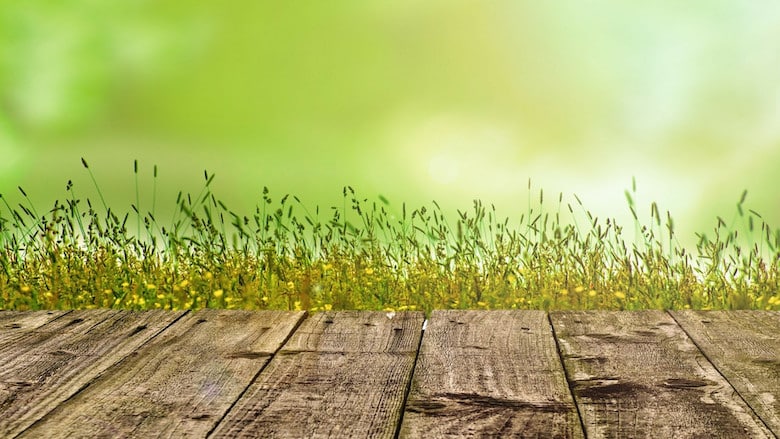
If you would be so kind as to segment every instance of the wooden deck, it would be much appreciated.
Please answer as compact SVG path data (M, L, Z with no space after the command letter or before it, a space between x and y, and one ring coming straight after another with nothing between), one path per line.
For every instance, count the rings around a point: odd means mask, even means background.
M98 310L94 311L17 312L0 311L0 437L70 438L75 437L463 437L658 438L776 438L780 433L780 312L649 311L635 312L435 311L426 323L422 313L346 312L313 313L206 310L195 312L138 312Z

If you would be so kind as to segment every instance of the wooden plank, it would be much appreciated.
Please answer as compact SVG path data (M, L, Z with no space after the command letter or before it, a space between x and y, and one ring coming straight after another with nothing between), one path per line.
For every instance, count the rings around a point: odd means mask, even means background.
M0 346L0 362L3 358L17 356L28 350L45 349L48 344L57 343L63 339L66 334L86 333L90 328L106 319L111 315L113 311L105 310L81 311L74 314L73 310L67 313L68 317L60 318L67 314L58 315L49 315L45 312L22 312L24 322L19 323L24 327L14 336L10 336L6 343Z
M675 311L672 315L703 352L777 436L780 436L780 312L774 311Z
M0 372L0 437L16 435L61 403L76 393L99 375L160 332L181 315L181 313L116 311L112 310L93 310L89 311L74 311L33 331L18 341L18 351L4 351L0 360L1 367Z
M425 331L400 434L405 437L543 437L578 438L583 437L580 421L566 380L546 313L542 311L434 311Z
M4 332L10 329L21 329L20 327L36 327L40 326L70 311L49 311L45 310L41 311L22 311L4 310L0 309L0 331Z
M18 344L18 340L26 336L31 332L40 327L68 313L68 311L2 311L0 314L0 357L1 359L3 350L13 345Z
M306 320L234 407L214 432L213 437L393 437L396 431L419 343L424 315L417 312L390 314L379 312L347 312L316 313Z
M21 436L56 438L95 437L178 437L186 436L205 437L228 410L303 318L304 312L203 310L184 317L162 334L112 369L79 394L57 408Z
M605 312L554 312L551 317L588 438L615 437L676 437L770 438L771 434L729 384L706 359L668 313L661 311Z

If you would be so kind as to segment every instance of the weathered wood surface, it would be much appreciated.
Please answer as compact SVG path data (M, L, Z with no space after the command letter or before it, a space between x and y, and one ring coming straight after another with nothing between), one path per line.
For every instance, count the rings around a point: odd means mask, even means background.
M4 311L0 313L0 358L3 358L3 350L10 345L11 349L17 351L22 348L18 340L28 334L32 331L66 314L69 311L54 311L38 312L32 311L16 312Z
M393 438L396 432L420 340L424 316L418 312L390 314L382 312L327 312L315 314L305 321L238 402L215 431L213 437L380 437Z
M15 436L47 413L78 392L110 367L130 354L181 316L181 313L167 312L147 312L141 313L126 311L96 310L92 311L74 311L37 328L17 339L13 346L2 350L0 357L0 437Z
M671 313L675 319L712 363L766 423L776 436L780 435L780 312L772 311L681 311Z
M186 316L173 327L123 361L75 397L61 405L26 432L22 437L61 438L92 437L163 437L189 436L204 437L217 423L279 348L303 317L303 312L265 312L203 310Z
M14 311L0 310L0 328L2 328L4 333L9 330L14 329L36 328L71 311Z
M401 434L406 437L547 437L576 438L583 437L577 410L568 387L547 316L543 311L516 312L510 311L434 311L427 325L404 416Z
M21 312L0 311L0 437L438 437L442 436L589 437L725 437L777 437L780 394L780 312L728 312L701 311L587 312L495 311L435 311L423 333L423 313L346 312L306 313L266 311L257 312L214 310L187 312L93 310L89 311Z
M550 313L588 438L634 437L703 438L773 438L762 422L702 354L669 314L662 311L641 311L637 312L580 312Z

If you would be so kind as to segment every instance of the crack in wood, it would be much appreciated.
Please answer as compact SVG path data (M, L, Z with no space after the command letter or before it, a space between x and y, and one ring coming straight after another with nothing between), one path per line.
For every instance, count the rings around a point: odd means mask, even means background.
M568 413L572 410L572 406L557 402L529 402L488 396L470 393L439 393L432 395L429 399L412 401L406 406L406 411L429 416L450 416L454 413L469 412L489 410L526 410L547 413Z
M587 398L592 400L607 399L632 399L637 398L640 393L648 393L652 391L646 386L630 382L622 382L617 378L595 378L584 380L578 380L574 382L575 394L580 397Z
M252 359L267 358L273 355L273 354L269 352L255 351L240 351L234 352L229 354L225 356L225 358L232 359L239 359L237 358L246 359Z
M133 329L133 330L129 335L128 333L128 337L131 337L147 329L147 325L140 325Z
M710 381L679 378L671 378L663 381L663 386L666 387L676 389L688 389L704 387L706 386L716 384Z

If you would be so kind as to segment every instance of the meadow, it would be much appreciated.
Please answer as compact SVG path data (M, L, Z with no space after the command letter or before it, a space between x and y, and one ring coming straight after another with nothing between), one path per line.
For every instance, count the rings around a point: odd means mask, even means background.
M174 216L163 224L155 218L155 209L141 210L138 197L125 213L109 208L93 176L95 198L79 198L72 183L66 184L67 198L41 214L21 187L21 201L14 206L7 196L0 196L0 309L24 310L113 308L120 309L198 309L202 308L308 310L312 311L350 309L398 311L444 309L780 309L780 230L766 224L759 213L744 207L747 193L743 193L730 222L718 217L710 231L697 234L695 249L679 245L672 216L651 203L648 223L641 222L633 195L636 187L626 191L626 200L635 222L625 230L612 219L601 219L585 208L575 194L573 203L564 202L563 194L547 200L543 190L528 185L527 211L518 218L500 217L493 206L475 200L470 208L447 216L436 202L415 208L391 203L380 195L375 201L359 197L353 187L344 187L342 205L324 209L308 207L292 194L276 198L265 188L255 210L246 214L230 210L209 188L215 176L205 171L203 189L197 194L178 193ZM81 161L92 177L87 161Z

